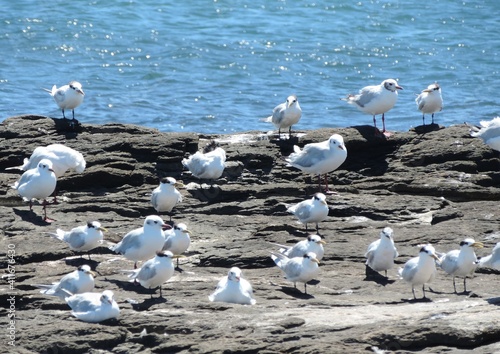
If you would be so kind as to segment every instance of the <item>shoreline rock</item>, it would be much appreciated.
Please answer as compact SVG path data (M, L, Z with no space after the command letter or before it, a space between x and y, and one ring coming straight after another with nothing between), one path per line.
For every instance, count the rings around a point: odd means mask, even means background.
M8 347L10 352L78 353L131 352L226 352L264 353L285 352L304 353L345 352L353 353L379 350L437 353L444 351L492 353L500 351L500 328L494 323L500 300L500 272L482 268L468 283L471 294L453 294L452 278L440 270L428 293L429 302L412 301L411 286L397 277L397 269L418 253L418 244L430 242L441 252L457 249L460 241L469 236L486 244L476 255L485 257L500 238L500 156L478 139L470 137L466 125L446 127L426 126L380 139L371 126L301 131L300 137L278 142L260 131L220 136L189 133L162 133L154 129L124 124L89 125L39 116L8 117L0 126L0 178L1 267L7 269L9 245L15 245L15 288L10 291L7 277L2 280L2 316L7 319L10 295L15 297L16 347ZM186 223L193 233L188 258L182 263L183 273L178 272L163 286L165 299L157 299L157 293L132 285L119 269L129 269L132 263L103 246L92 251L92 260L73 253L45 233L60 228L65 230L95 219L110 231L104 235L106 241L118 242L126 232L142 225L145 216L156 213L148 200L160 177L171 176L186 183L200 182L182 170L181 159L203 147L209 139L218 139L228 156L225 175L211 188L181 190L185 200L175 209L173 221ZM329 218L319 228L327 243L317 281L308 287L309 296L295 290L269 258L270 243L293 244L308 235L284 206L311 197L317 190L317 179L287 166L283 159L297 145L325 140L334 132L343 135L348 152L347 160L337 171L329 174L329 183L338 193L328 196ZM54 224L43 223L40 206L34 205L34 215L10 186L20 177L20 171L4 169L21 164L36 146L62 142L84 154L88 167L82 174L68 173L57 182L61 203L47 207ZM80 264L89 264L98 274L95 291L112 290L122 311L119 320L95 324L84 323L72 317L67 305L59 299L42 295L32 284L54 282ZM392 226L399 255L387 281L365 276L364 252L385 226ZM256 306L210 303L207 297L232 265L241 268L255 289Z

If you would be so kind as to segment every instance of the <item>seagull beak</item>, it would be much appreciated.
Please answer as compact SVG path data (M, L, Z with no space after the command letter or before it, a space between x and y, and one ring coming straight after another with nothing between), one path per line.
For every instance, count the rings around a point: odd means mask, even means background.
M240 277L235 277L235 279L238 283L240 281Z
M325 205L327 205L327 202L325 200L321 200L321 203Z
M184 188L185 186L182 181L175 181L177 182L173 185L176 187L180 188Z
M90 274L94 277L98 276L97 275L97 273L90 270L89 272L88 270L88 274Z
M83 95L84 95L86 94L82 91L84 90L78 89L75 91Z
M317 242L319 244L326 245L326 242L323 240L321 240Z
M186 233L190 235L192 234L191 231L187 230L184 230L184 233Z
M96 229L103 232L105 232L109 231L107 229L103 227L100 227Z
M403 90L403 87L402 87L398 85L396 85L396 89Z
M433 91L433 89L424 89L422 92L425 93L423 92L428 93L429 93Z
M316 258L311 258L311 261L316 263L319 264L320 264L320 261Z
M48 169L48 170L55 173L53 169L51 168Z
M337 146L340 148L338 149L345 150L345 146L341 145Z
M182 258L188 258L186 256L182 255L174 255L171 257L175 259Z
M476 242L471 245L471 246L475 248L483 248L484 246L485 245L481 242Z
M437 255L433 253L431 256L433 258L437 261L438 261L439 263L440 259Z
M167 224L164 224L161 226L162 230L167 230L172 229L172 226Z

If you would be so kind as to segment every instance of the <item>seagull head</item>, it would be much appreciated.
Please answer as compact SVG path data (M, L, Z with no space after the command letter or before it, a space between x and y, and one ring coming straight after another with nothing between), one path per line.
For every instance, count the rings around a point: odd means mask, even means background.
M316 254L313 252L309 252L303 256L305 258L303 259L308 259L312 262L319 264L320 264L320 262L317 258Z
M380 233L380 236L382 239L386 238L390 240L391 238L392 240L393 230L393 229L389 227L385 227Z
M90 229L94 229L98 231L107 232L108 230L106 228L102 227L100 223L97 221L92 221L87 223L87 228Z
M385 88L386 89L392 92L394 92L397 90L403 90L403 87L399 86L396 80L392 79L386 79L388 80L384 80L383 83L382 83Z
M155 228L159 228L163 230L171 229L171 225L165 224L162 218L156 215L151 215L145 218L144 227Z
M298 102L297 97L296 95L289 95L286 101L286 108L289 108L294 105Z
M85 264L78 267L78 271L83 273L86 274L90 275L94 277L96 276L96 273L91 270L90 266Z
M471 238L468 238L460 242L460 247L462 248L466 248L470 247L475 248L482 248L484 247L483 243L479 242L475 242L475 240Z
M107 303L112 304L114 300L114 295L112 291L110 290L104 290L102 294L100 299L102 303Z
M76 92L82 95L85 95L84 90L83 92L82 86L79 82L75 81L71 81L69 84L69 87Z
M237 267L233 267L229 270L228 275L228 280L233 281L239 282L241 278L242 274L242 271Z
M333 134L329 139L329 143L330 147L334 152L336 148L343 150L347 150L346 149L343 138L341 135L337 134Z
M322 204L327 205L326 198L326 196L322 193L316 193L313 197L313 202L318 202Z
M321 238L319 235L309 235L307 238L308 241L310 242L314 242L314 243L323 245L327 243L323 240Z
M440 87L438 83L437 82L428 86L427 89L426 89L421 92L425 92L429 93L437 91L438 92L440 91Z
M419 256L428 256L433 258L438 261L439 261L439 257L437 256L435 252L435 248L432 245L428 244L427 245L423 245L423 246L420 250L419 254L421 255Z
M41 170L47 170L50 172L54 172L53 168L53 164L51 160L47 159L42 159L38 164L38 169Z

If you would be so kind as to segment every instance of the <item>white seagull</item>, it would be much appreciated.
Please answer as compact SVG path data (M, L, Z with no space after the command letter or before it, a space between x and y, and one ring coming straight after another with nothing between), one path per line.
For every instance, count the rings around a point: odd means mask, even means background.
M39 146L34 150L29 158L24 158L23 165L7 168L8 169L19 169L25 171L36 167L42 159L47 159L51 161L54 167L52 167L57 178L61 177L67 170L73 170L77 173L82 173L85 169L86 165L86 161L81 153L63 144L52 144L47 146Z
M155 256L156 252L161 250L165 241L162 229L170 228L158 215L151 215L146 217L143 227L133 230L126 234L120 242L110 247L112 251L122 254L126 258L135 262L134 269L137 269L137 262L147 260Z
M425 283L430 283L435 278L436 270L436 260L439 260L432 245L428 244L421 247L418 257L411 258L410 260L405 263L404 268L399 268L399 274L404 280L412 285L412 291L415 299L416 299L414 286L422 285L423 297L425 300Z
M279 138L281 138L281 129L289 128L289 136L291 137L292 133L291 132L292 125L297 124L301 117L302 113L298 100L296 95L290 95L285 102L280 104L274 108L272 116L267 117L262 121L273 123L278 130Z
M174 258L180 257L169 251L162 252L157 252L156 256L146 261L139 269L122 271L123 272L129 274L130 281L138 281L144 288L149 289L160 288L160 297L162 297L162 284L169 280L174 273L174 268L172 260Z
M477 266L477 258L474 251L474 248L482 248L483 244L480 242L475 242L473 238L468 238L460 242L460 250L453 250L440 257L440 267L448 274L453 276L453 280L454 292L456 293L455 277L464 277L464 294L466 291L466 280L467 276L472 276Z
M500 242L498 242L492 251L492 254L484 257L481 257L478 262L479 263L479 267L487 267L492 268L498 270L500 270Z
M79 252L87 252L101 245L103 241L103 232L108 231L97 221L87 222L86 225L79 226L74 228L69 231L65 231L61 229L57 229L55 233L48 233L53 237L66 243L71 250ZM90 260L90 253L89 258Z
M169 230L164 231L165 241L162 250L167 250L171 252L176 255L180 255L188 250L191 242L190 236L191 232L188 230L187 225L183 223L179 223ZM176 269L180 270L179 265L179 258L177 258L177 265Z
M180 192L175 187L183 187L182 183L178 182L172 177L161 178L160 185L153 190L151 197L151 202L154 208L158 213L165 212L169 214L171 222L172 217L171 213L173 208L179 203L182 202L182 196Z
M219 281L215 290L208 298L212 302L223 302L230 303L254 305L256 301L253 297L253 290L250 283L242 277L242 271L237 267L232 267L229 271L227 276L225 276Z
M96 275L88 265L81 265L74 271L63 276L59 282L48 285L35 284L34 286L43 289L39 292L46 295L56 296L64 300L68 296L68 292L72 294L77 294L92 291L95 285L94 278Z
M500 117L496 117L490 121L484 121L484 120L480 122L481 127L479 128L475 127L471 127L470 134L472 136L481 138L484 142L486 144L491 148L496 151L500 151Z
M328 140L317 143L312 143L305 145L302 151L298 146L294 146L294 153L290 154L285 160L288 162L288 166L292 166L306 173L318 175L318 179L320 190L321 192L321 175L325 174L325 181L326 191L328 194L328 182L326 174L335 170L341 166L347 157L347 151L342 136L338 134L333 134Z
M56 187L57 179L53 169L53 165L51 161L47 159L42 159L35 168L30 169L23 173L20 179L11 187L18 191L19 195L23 197L23 199L29 201L30 210L32 211L32 199L43 199L44 221L48 222L53 221L47 218L46 208L47 202L45 199L53 193Z
M389 227L385 227L380 233L380 239L373 242L369 245L365 256L367 259L365 264L376 272L385 271L385 275L387 278L387 270L391 269L394 265L394 259L399 256L396 248L394 244L393 233L393 229Z
M62 111L64 119L66 118L64 113L65 109L72 109L73 119L74 121L74 109L80 105L83 101L85 94L80 83L76 81L71 81L68 85L64 85L59 88L54 84L51 90L45 89L44 90L50 93L50 94L54 99L56 103Z
M287 211L297 217L300 223L305 224L307 232L307 223L315 223L317 233L319 230L319 222L326 220L328 216L329 209L326 200L326 196L322 193L316 193L312 198L301 202L294 205L288 206Z
M105 290L101 294L88 292L80 294L76 294L66 297L66 301L72 310L72 315L85 322L96 323L104 321L113 318L118 318L120 311L119 307L114 298L113 292L109 290Z
M320 235L309 235L305 239L298 242L292 246L284 245L272 243L280 247L279 252L283 254L289 258L300 257L308 253L308 252L312 252L316 254L316 257L320 262L324 255L324 246L326 243L321 237Z
M438 83L435 83L430 85L418 95L415 101L417 105L419 111L423 112L423 123L425 126L425 114L432 114L432 124L434 124L434 113L441 111L443 107L443 101L441 93L441 89Z
M271 257L275 263L285 274L286 279L294 283L294 287L296 287L296 282L303 282L304 284L305 294L307 294L307 282L313 279L319 273L319 261L317 258L315 253L310 252L300 257L296 257L290 258L280 253L275 253L271 252Z
M218 147L216 142L212 140L203 150L203 152L198 152L182 160L182 164L192 173L192 175L200 179L205 179L214 180L219 178L222 174L225 168L226 154L222 148Z
M395 79L388 79L383 81L380 85L368 86L361 89L357 95L348 95L344 100L353 105L363 112L372 115L375 128L376 128L376 115L382 114L383 129L382 133L386 133L385 122L385 113L394 107L398 97L398 93L397 90L401 90L404 88L400 87Z

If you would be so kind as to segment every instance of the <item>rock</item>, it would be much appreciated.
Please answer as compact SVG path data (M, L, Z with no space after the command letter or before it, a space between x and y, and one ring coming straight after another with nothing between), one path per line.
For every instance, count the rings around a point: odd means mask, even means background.
M405 352L424 350L429 353L466 350L488 353L500 352L500 328L493 322L498 311L500 280L496 271L480 271L468 283L471 294L453 294L452 278L440 270L428 293L429 301L413 301L410 285L399 279L396 269L418 253L418 245L431 242L440 253L455 249L466 236L485 243L485 248L477 251L478 257L487 255L499 237L500 156L478 139L470 138L467 126L426 126L407 132L397 132L388 138L378 136L371 126L305 131L299 137L278 141L260 132L203 136L191 133L162 133L154 129L122 124L89 125L39 116L20 116L7 119L0 125L0 186L0 267L15 272L15 278L3 277L2 316L9 316L10 299L14 298L16 337L13 352L78 353L137 352L233 352L262 353L359 352L389 350ZM173 221L186 223L192 232L188 258L181 259L182 273L177 272L163 287L164 298L158 298L158 292L133 285L120 270L132 268L133 263L101 246L90 255L77 255L46 234L58 228L67 229L95 219L108 229L104 240L117 243L127 232L142 225L145 216L156 213L149 202L151 192L165 175L184 181L183 202L174 209ZM299 146L328 139L334 132L343 135L349 153L346 162L328 178L336 194L328 195L329 218L319 226L327 244L317 280L308 285L308 295L302 294L303 285L287 283L268 255L273 243L292 244L306 236L305 226L297 224L284 205L308 198L317 191L317 179L288 166L282 158ZM81 174L69 173L58 180L58 204L48 206L48 216L56 220L52 225L42 222L41 206L35 204L33 214L11 186L22 173L4 168L20 165L35 147L58 142L66 144L84 154L88 168ZM54 282L80 264L88 264L98 273L95 291L112 290L121 309L120 319L96 324L83 323L72 317L66 304L59 299L42 295L32 284ZM198 180L182 169L181 159L201 149L210 139L216 139L227 152L227 169L220 179L210 184ZM387 278L365 277L364 252L385 226L392 226L399 255ZM231 266L239 266L253 286L257 305L249 306L208 302L208 295Z

